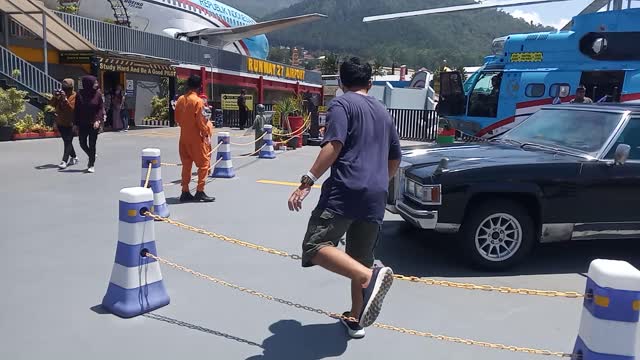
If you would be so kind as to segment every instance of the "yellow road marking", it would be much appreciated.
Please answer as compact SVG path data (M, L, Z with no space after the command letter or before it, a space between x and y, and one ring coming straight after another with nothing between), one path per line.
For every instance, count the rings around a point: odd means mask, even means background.
M289 186L298 187L300 184L301 183L289 182L280 181L266 180L257 180L256 182L264 184L278 185ZM321 186L319 185L313 185L313 188L321 188Z

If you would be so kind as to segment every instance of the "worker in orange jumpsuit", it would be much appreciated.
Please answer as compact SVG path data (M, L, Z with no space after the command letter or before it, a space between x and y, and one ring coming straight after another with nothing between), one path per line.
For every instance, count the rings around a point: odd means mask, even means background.
M186 94L179 97L175 106L175 113L176 121L180 127L179 152L182 164L182 176L181 183L182 189L181 202L193 201L204 202L214 202L216 198L207 196L204 191L205 183L210 167L210 162L212 127L205 115L205 106L203 100L198 96L198 92L202 85L201 77L196 75L191 75L187 82L188 89ZM198 182L195 196L190 193L189 186L191 178L191 172L193 162L198 169Z

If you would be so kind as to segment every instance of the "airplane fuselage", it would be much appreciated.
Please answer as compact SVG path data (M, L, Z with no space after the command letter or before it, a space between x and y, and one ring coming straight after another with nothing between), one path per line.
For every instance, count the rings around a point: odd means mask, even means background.
M178 33L199 30L205 28L228 28L253 24L257 22L241 11L215 0L121 0L125 6L131 27L139 30L171 37ZM264 59L268 56L269 44L265 35L259 35L228 43L208 44L230 51L257 58ZM120 0L79 0L79 6L78 15L100 20L108 19L113 20L115 16L111 4L120 4ZM58 4L57 0L46 0L47 5L56 7Z

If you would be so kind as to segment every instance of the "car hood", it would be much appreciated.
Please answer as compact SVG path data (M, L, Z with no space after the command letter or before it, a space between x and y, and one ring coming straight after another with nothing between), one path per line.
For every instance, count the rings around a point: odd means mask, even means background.
M402 149L402 161L412 166L406 173L421 177L431 176L441 160L447 158L447 168L449 172L481 167L490 167L529 164L579 162L581 158L561 153L556 153L531 148L523 149L519 147L496 143L471 143L467 144L452 144L432 146L412 147L406 147Z

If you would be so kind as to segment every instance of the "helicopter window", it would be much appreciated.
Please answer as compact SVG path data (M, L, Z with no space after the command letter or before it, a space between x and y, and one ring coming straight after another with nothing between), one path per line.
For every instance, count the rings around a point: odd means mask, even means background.
M567 97L570 93L570 85L566 84L553 84L550 86L549 95L551 97L558 97L562 98Z
M640 60L640 51L637 46L631 46L628 44L637 44L640 39L640 32L615 32L589 33L582 37L579 44L581 52L586 55L595 60L605 61L636 60Z
M489 117L497 117L498 99L502 76L502 72L483 72L477 76L477 80L470 95L468 116Z
M545 91L545 85L540 83L531 83L533 84L528 84L525 90L525 95L528 97L541 97L544 95Z

